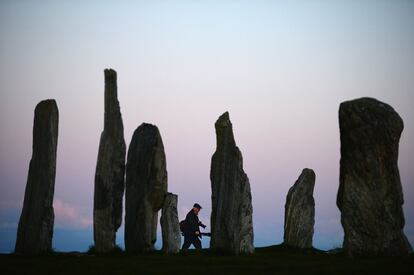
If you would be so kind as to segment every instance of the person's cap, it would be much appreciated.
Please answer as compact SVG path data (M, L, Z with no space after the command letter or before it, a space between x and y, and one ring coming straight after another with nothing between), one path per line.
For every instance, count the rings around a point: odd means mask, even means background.
M192 206L199 209L201 209L203 208L199 205L201 204L196 203Z

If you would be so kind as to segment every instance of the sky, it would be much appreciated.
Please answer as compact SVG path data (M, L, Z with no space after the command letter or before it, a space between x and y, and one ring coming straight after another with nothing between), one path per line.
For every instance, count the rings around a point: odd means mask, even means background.
M305 167L314 169L316 176L314 193L316 214L313 244L316 248L329 249L342 246L343 234L336 199L339 182L340 145L338 119L339 104L344 101L367 96L376 98L393 106L404 120L405 128L400 141L399 166L405 202L403 207L406 219L405 232L410 242L414 244L414 128L414 31L414 1L225 1L10 1L0 0L0 252L13 252L31 155L34 109L37 103L48 98L56 99L59 110L59 132L54 203L55 219L53 246L58 251L85 251L93 242L92 218L94 178L100 134L103 129L104 107L104 68L114 68L118 73L118 94L124 126L125 141L128 146L135 129L143 122L158 125L166 151L169 191L178 194L179 219L183 219L195 201L203 206L200 217L209 232L211 205L210 163L215 149L215 122L222 113L229 111L237 144L243 155L244 169L250 180L252 195L255 247L273 245L283 242L284 208L287 192ZM123 225L117 233L117 243L123 248ZM160 233L155 247L161 248ZM204 237L203 246L208 247L209 239Z

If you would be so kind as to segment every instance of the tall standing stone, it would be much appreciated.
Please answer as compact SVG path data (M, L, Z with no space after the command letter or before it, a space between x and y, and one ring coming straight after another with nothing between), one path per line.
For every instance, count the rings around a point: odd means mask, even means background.
M158 215L158 211L162 208L167 191L167 179L166 160L163 143L158 128L154 125L143 123L134 132L128 151L126 171L126 195L125 238L125 249L129 252L141 252L153 250L156 239L156 235Z
M228 112L219 117L215 124L217 145L216 150L212 157L210 177L212 189L211 238L210 246L212 250L232 252L234 254L249 254L254 252L253 238L252 209L252 200L249 180L243 169L243 161L241 153L235 142L231 123Z
M167 254L174 254L180 252L181 235L178 216L177 205L178 196L174 194L168 193L165 198L164 203L162 209L162 213L160 221L161 225L162 233L162 251Z
M285 210L284 233L284 244L294 247L301 248L311 248L314 230L315 202L314 203L313 193L315 181L315 172L311 169L305 168L293 186L289 190L286 199Z
M96 252L103 253L113 250L115 246L116 232L120 226L122 221L122 202L125 186L124 173L125 175L125 160L126 148L123 131L123 125L119 103L117 97L117 72L111 69L105 69L104 73L105 77L105 105L104 128L100 138L95 177L94 202L94 210L93 214L94 222L94 238Z
M361 98L355 100L344 102L340 105L339 114L341 149L340 172L340 184L337 196L337 205L341 212L341 222L345 232L343 247L348 256L366 255L385 255L400 256L407 255L413 251L403 231L405 221L402 207L403 203L403 195L398 166L399 139L403 130L403 121L391 106L372 98Z
M15 253L34 254L49 252L52 250L52 243L54 219L54 214L53 203L56 169L56 163L58 136L58 128L59 114L56 102L53 98L39 102L35 109L33 129L33 134L32 157L30 161L27 181L22 212L20 217L15 248Z

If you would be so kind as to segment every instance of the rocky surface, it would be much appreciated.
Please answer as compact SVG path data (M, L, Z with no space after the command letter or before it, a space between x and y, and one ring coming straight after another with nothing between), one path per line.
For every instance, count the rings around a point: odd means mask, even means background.
M180 251L181 238L181 234L179 225L179 221L177 209L177 204L178 196L172 193L168 193L165 198L164 203L162 209L162 213L160 221L161 225L162 233L162 251L167 254L174 254Z
M122 222L122 202L125 186L125 182L124 178L125 172L125 166L126 144L125 146L123 123L118 99L117 98L117 72L111 69L104 69L105 83L105 101L104 129L101 134L95 176L94 201L94 208L93 217L95 249L99 253L111 252L115 247L116 233Z
M55 183L58 134L58 128L59 114L56 102L53 98L39 102L35 108L33 132L32 157L30 161L23 206L18 226L17 236L15 249L15 253L36 254L52 251L52 244L54 217L53 200Z
M210 175L212 190L211 237L210 246L212 250L232 252L234 254L249 254L254 252L253 238L252 209L252 200L249 180L243 169L243 161L241 153L235 142L231 122L227 111L217 120L215 124L217 145L216 150L212 158Z
M403 130L403 121L391 106L371 98L362 98L345 102L340 105L339 114L341 149L340 172L340 184L337 196L337 204L341 212L341 222L345 232L343 247L347 255L351 256L366 255L382 255L403 256L413 251L403 231L405 221L402 206L404 201L398 166L399 139Z
M284 233L284 244L294 247L301 248L311 248L314 230L315 202L314 203L313 193L315 181L315 172L311 169L305 168L293 186L289 190L286 199L285 210Z
M143 123L134 132L128 151L126 173L126 193L125 240L125 250L131 252L141 252L153 250L156 239L156 231L157 227L158 211L162 208L167 191L167 179L166 160L163 143L158 128L154 125Z

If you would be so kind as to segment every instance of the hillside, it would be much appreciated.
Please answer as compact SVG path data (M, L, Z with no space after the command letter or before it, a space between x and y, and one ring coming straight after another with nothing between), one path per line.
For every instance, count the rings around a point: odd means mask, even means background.
M340 254L329 254L319 250L297 251L278 245L256 249L256 253L251 256L234 256L212 253L207 250L199 251L190 251L184 255L165 256L158 252L142 255L128 255L120 251L112 255L100 256L81 253L56 253L48 255L34 257L20 256L9 254L2 254L0 258L3 274L131 274L238 274L413 274L414 268L414 256L405 259L377 258L350 259Z

